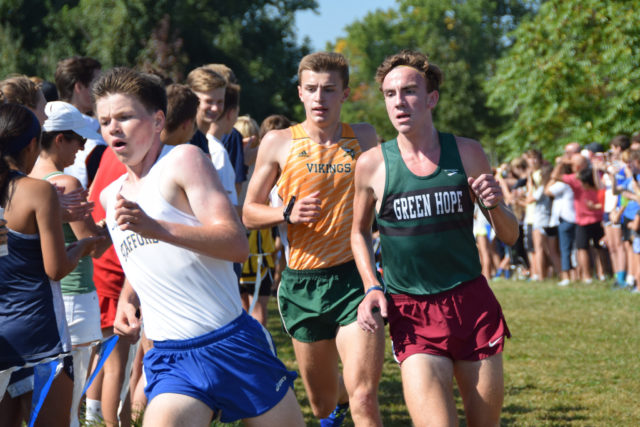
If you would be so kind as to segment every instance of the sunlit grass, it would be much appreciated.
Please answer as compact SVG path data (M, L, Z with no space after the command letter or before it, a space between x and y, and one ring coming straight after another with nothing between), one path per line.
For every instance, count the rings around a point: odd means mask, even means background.
M501 424L507 426L640 426L640 406L636 403L640 393L640 296L623 291L611 291L607 284L597 283L590 285L573 284L565 288L558 287L554 281L536 283L520 281L500 281L490 283L502 306L513 336L507 343L504 355L505 377L505 396ZM399 368L391 356L390 342L387 342L385 364L380 387L381 410L385 426L410 426L411 422L403 400ZM297 368L290 342L281 330L275 304L271 304L269 327L277 344L280 357L291 370ZM301 380L294 385L308 425L318 425L311 413ZM465 426L462 404L457 398L460 426ZM345 426L353 425L348 417Z
M612 291L605 282L588 285L573 284L563 289L551 281L537 283L518 281L500 281L490 283L502 306L513 336L507 343L504 355L505 379L505 396L501 426L640 426L640 406L636 402L640 392L640 296L623 291ZM390 342L387 342L385 364L380 387L381 412L385 426L410 426L411 422L403 400L399 368L391 356ZM269 328L277 345L278 353L289 369L296 370L297 366L290 341L281 328L274 299L270 303ZM299 377L295 383L295 390L304 414L307 425L319 425L311 412L302 383ZM458 397L457 403L461 426L466 426L461 402ZM353 426L348 416L344 426Z

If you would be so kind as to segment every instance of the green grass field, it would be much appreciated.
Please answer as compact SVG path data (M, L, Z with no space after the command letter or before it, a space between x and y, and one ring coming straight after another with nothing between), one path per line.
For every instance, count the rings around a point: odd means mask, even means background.
M640 338L638 331L640 323L640 295L633 295L625 291L611 291L608 284L596 282L590 285L573 284L563 289L551 281L535 283L531 282L502 280L490 283L501 304L513 336L507 343L504 355L505 377L505 396L501 422L505 426L640 426ZM392 359L389 341L387 343L386 358L380 388L381 412L385 426L410 426L411 422L403 401L399 367ZM297 369L290 340L282 331L273 298L270 303L269 329L272 333L278 349L279 356L291 370ZM297 378L295 388L307 425L316 426L318 422L311 413L301 380ZM461 401L458 397L457 404L461 427L466 427ZM348 416L344 426L353 426Z
M536 283L504 280L490 283L502 306L513 336L507 343L504 355L505 377L505 396L501 424L506 426L640 426L640 342L640 296L623 291L611 291L606 283L596 283L589 285L573 284L563 289L550 281ZM410 426L411 422L403 400L399 368L391 356L390 344L387 343L386 359L380 387L381 410L385 426ZM281 329L274 302L272 300L269 326L277 345L280 358L292 369L297 368L290 342ZM311 413L301 380L297 379L294 386L308 425L318 425ZM457 399L461 426L465 426L461 401ZM345 426L353 425L348 417Z

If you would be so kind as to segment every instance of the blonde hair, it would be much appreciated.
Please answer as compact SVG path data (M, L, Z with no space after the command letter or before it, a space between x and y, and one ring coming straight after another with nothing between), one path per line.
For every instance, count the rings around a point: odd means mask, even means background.
M257 122L252 118L248 115L244 115L239 117L233 127L241 134L244 139L251 136L256 136L257 138L259 132L259 128Z
M190 72L187 77L186 84L195 92L208 92L220 88L226 88L227 84L227 80L217 72L205 67L198 67Z

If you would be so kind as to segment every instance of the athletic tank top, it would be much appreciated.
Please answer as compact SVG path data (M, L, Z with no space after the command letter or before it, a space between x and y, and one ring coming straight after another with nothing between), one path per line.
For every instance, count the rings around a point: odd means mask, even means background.
M65 338L59 329L60 321L66 324L63 313L56 313L52 286L44 268L39 234L25 234L9 229L8 238L9 254L0 258L0 371L10 367L41 359L58 354L68 349L63 346ZM13 178L18 174L12 172Z
M60 280L61 289L64 295L74 295L85 294L94 291L95 287L93 281L93 263L90 256L85 256L80 259L76 268L66 276ZM77 241L77 239L71 227L67 222L62 224L65 243L67 246ZM46 175L43 179L47 180L51 177L62 175L62 171L57 171Z
M190 339L218 329L238 317L242 311L236 275L231 262L213 258L162 241L145 238L131 231L122 231L115 221L115 210L116 196L126 178L125 174L105 188L107 225L116 251L126 276L140 299L145 331L148 337L154 341ZM141 185L136 201L146 214L155 219L190 225L201 225L197 218L179 210L167 202L161 194L158 185L167 156L159 159L151 169Z
M452 134L439 133L441 148L440 160L436 169L432 174L423 177L414 175L403 162L396 139L382 144L386 173L385 189L377 217L380 236L385 283L390 293L398 293L416 295L434 294L449 290L464 282L478 277L481 273L481 267L473 233L473 204L470 196L466 173L459 155L455 139Z
M277 183L278 193L284 205L288 204L293 195L299 200L317 191L322 202L320 219L315 223L295 224L288 224L287 237L290 248L289 253L289 268L299 270L325 268L345 263L353 259L350 244L350 237L353 209L353 197L354 193L353 178L356 161L361 153L360 145L351 127L347 124L342 124L342 132L340 141L329 146L318 144L308 136L301 124L290 127L292 134L292 143L285 166Z

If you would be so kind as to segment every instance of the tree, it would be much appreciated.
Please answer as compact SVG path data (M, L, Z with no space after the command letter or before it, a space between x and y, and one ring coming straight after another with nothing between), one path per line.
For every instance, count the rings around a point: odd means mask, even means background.
M346 55L350 61L352 69L352 103L345 106L345 116L350 119L370 121L384 138L391 138L395 133L387 117L382 98L373 80L376 68L385 57L404 48L418 50L429 55L430 60L442 69L445 79L440 91L440 101L434 112L435 123L438 128L458 134L483 140L490 146L492 138L500 129L503 119L487 106L483 82L487 79L493 64L509 41L506 35L519 23L522 18L533 11L537 1L499 0L455 1L424 0L416 1L400 0L397 9L369 13L362 21L355 22L347 27L347 37L338 40L332 47Z
M504 151L513 153L522 152L524 145L535 145L549 156L559 153L564 145L571 141L586 143L594 141L605 142L617 134L635 131L640 127L640 33L637 29L640 1L572 0L551 0L541 5L536 15L522 23L512 34L515 42L504 58L498 61L496 72L486 85L490 95L488 103L510 117L509 125L499 135L497 142Z
M295 11L317 7L316 0L186 0L178 2L167 0L78 0L70 2L59 0L0 0L0 70L3 76L16 72L39 76L52 80L56 65L60 59L74 55L92 56L101 61L105 69L115 66L148 66L178 79L193 68L208 63L225 63L233 69L243 87L241 109L259 119L274 112L292 115L297 96L293 81L299 59L309 51L307 45L296 45L293 29Z

